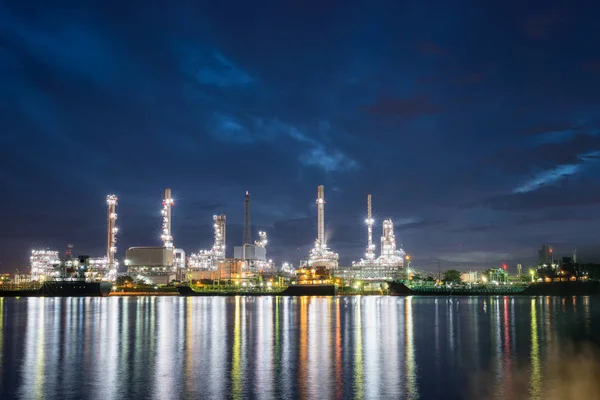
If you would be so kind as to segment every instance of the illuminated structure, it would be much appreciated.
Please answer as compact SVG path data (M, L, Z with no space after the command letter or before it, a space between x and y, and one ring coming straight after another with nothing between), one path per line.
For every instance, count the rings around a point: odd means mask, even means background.
M177 279L177 272L178 265L174 261L175 254L179 254L183 251L174 248L173 239L171 231L171 209L174 204L171 194L171 189L167 188L164 193L164 198L162 202L161 215L161 239L163 243L163 247L131 247L127 249L125 263L127 267L128 274L136 280L141 280L151 284L169 284L173 279Z
M251 239L250 216L250 198L249 193L250 192L246 191L244 206L244 214L245 218L244 225L244 238L243 243L244 245L249 244L250 244Z
M328 269L336 269L338 266L339 255L331 250L327 247L325 232L324 213L325 202L324 197L324 186L322 184L318 188L317 204L318 212L318 235L313 249L311 249L307 263L309 267L324 267Z
M223 214L213 216L214 242L212 248L209 250L201 250L197 253L191 254L188 260L187 268L188 272L199 271L216 271L219 261L225 259L226 227L226 216Z
M222 214L213 216L214 224L214 243L212 251L216 259L221 259L225 258L226 250L225 248L226 244L226 215Z
M268 243L267 239L267 235L266 232L262 231L261 230L258 234L259 236L259 240L255 241L255 245L258 247L262 248L266 248L267 243Z
M367 261L373 261L375 257L375 246L372 239L372 228L374 223L374 219L372 217L372 211L371 194L368 194L367 199L368 210L366 222L368 230L368 242L365 257Z
M405 252L401 249L397 250L394 232L394 226L391 219L383 220L383 233L381 239L381 255L377 260L379 264L399 268L404 265Z
M406 256L404 250L396 248L396 245L393 222L389 219L383 220L381 243L381 253L379 257L375 259L375 246L372 239L372 227L374 223L372 216L372 210L371 195L368 195L367 200L368 209L366 222L368 233L368 238L365 258L357 262L353 262L351 268L341 271L338 275L349 278L369 280L382 280L391 279L399 277L403 269Z
M143 281L149 284L168 284L172 280L177 278L173 270L173 249L169 249L165 247L157 247L131 247L126 250L125 264L129 275L137 281Z
M162 233L161 238L163 241L164 247L168 249L173 249L173 238L171 234L171 208L174 203L171 194L171 189L167 188L165 191L164 201L163 199L161 214L162 216Z
M186 262L185 253L182 249L177 248L173 250L173 271L175 274L177 280L183 280L185 275Z
M59 268L61 264L58 251L48 250L32 250L30 258L31 274L31 281L42 281L46 280L50 277L60 276Z
M234 246L234 259L238 259L243 261L244 271L255 272L261 272L270 271L274 272L272 261L266 259L266 254L267 236L266 232L262 231L258 233L259 238L260 239L251 244L250 214L250 196L248 190L246 193L244 203L244 234L242 246Z
M259 240L255 241L254 254L255 257L253 261L249 263L250 270L256 270L260 272L274 272L274 265L272 260L266 260L266 247L268 242L267 237L267 233L263 231L258 232Z
M108 277L109 280L115 280L118 268L115 258L116 249L116 236L118 232L116 225L117 216L116 211L116 207L118 200L117 196L113 195L110 195L105 199L108 207L107 224L108 225L107 232L107 252L106 257L107 261Z
M295 274L295 269L291 263L285 262L282 265L280 272L285 275L292 276Z

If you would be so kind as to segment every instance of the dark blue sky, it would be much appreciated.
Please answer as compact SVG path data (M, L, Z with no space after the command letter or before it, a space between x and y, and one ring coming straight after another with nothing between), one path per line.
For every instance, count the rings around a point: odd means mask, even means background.
M244 190L251 190L253 230L266 229L270 239L269 253L277 261L297 261L306 255L316 236L316 186L325 184L329 241L345 264L360 257L366 244L366 195L372 192L378 244L382 217L394 219L397 237L418 266L431 269L439 258L447 265L462 266L532 260L542 242L552 243L559 254L577 248L580 259L599 255L600 197L600 7L593 2L501 1L255 1L155 2L101 2L4 1L0 5L0 183L3 195L0 270L26 266L29 249L40 247L62 248L73 242L76 252L100 256L105 248L105 195L119 195L119 259L128 246L159 244L159 208L164 187L171 187L177 201L172 220L175 244L188 252L211 246L213 213L227 213L229 251L242 240Z

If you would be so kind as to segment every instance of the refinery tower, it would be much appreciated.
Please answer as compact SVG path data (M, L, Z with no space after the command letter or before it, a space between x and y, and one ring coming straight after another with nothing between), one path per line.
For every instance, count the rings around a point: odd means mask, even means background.
M375 245L372 238L373 232L374 219L372 216L372 198L370 194L367 197L367 217L366 221L367 229L367 245L365 258L352 264L356 278L367 279L388 279L397 275L402 269L404 265L405 253L402 248L397 249L394 229L394 225L392 219L385 219L382 224L382 231L380 256L375 258Z
M339 255L328 248L325 232L325 210L324 185L318 186L317 201L317 238L315 241L314 247L310 252L308 260L308 267L324 267L328 269L336 269L338 266Z

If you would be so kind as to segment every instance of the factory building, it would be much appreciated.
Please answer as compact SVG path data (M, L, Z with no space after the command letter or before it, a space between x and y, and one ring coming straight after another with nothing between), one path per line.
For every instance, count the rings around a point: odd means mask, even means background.
M266 261L266 247L260 247L254 244L245 244L242 246L234 246L234 258L249 261L249 266L251 261Z
M51 277L58 275L61 262L58 251L50 250L33 250L30 257L31 279L33 281L44 281Z
M125 263L127 267L127 274L135 280L143 280L150 284L167 284L172 280L177 278L173 269L174 261L174 250L162 246L160 247L132 247L127 249Z

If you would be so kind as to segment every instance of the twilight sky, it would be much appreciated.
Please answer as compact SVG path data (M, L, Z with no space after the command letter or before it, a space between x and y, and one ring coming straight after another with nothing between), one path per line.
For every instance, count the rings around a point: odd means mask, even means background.
M366 195L372 192L378 250L382 218L394 219L397 237L418 268L435 269L439 258L445 267L487 266L533 260L540 245L548 241L559 255L577 248L579 259L590 260L600 257L600 5L593 1L562 2L536 1L355 1L351 0L191 1L158 2L90 1L42 2L12 0L0 2L0 185L3 195L0 270L24 269L31 248L48 247L63 251L70 242L78 254L102 255L105 248L106 194L119 195L118 259L128 246L160 244L160 202L165 187L172 188L176 203L172 216L175 245L189 252L212 246L212 214L227 213L228 253L242 241L243 201L246 189L252 194L252 231L266 230L270 238L269 255L277 261L297 261L305 257L316 236L316 188L324 183L329 246L339 253L343 265L361 257L366 243Z

